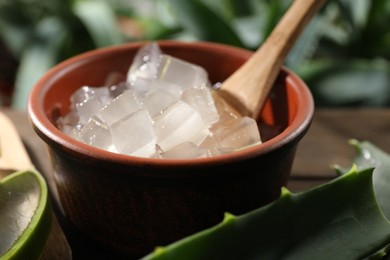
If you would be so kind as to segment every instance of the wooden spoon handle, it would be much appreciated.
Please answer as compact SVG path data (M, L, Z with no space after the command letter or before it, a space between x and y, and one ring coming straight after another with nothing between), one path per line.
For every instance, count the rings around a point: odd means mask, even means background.
M269 36L261 46L248 60L245 64L240 67L237 71L224 81L220 89L222 96L234 106L245 114L254 118L258 118L262 107L288 53L303 30L308 23L321 7L326 0L295 0Z

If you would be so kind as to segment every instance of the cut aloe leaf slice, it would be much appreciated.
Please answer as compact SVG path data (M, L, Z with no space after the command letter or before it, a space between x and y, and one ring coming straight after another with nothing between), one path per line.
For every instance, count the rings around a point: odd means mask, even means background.
M38 259L42 253L50 231L51 223L51 218L50 209L48 203L48 191L46 183L41 174L34 169L19 171L14 173L0 180L0 259Z

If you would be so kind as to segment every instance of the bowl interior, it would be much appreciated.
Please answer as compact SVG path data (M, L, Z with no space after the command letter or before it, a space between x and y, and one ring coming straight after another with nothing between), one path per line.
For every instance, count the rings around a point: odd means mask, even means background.
M51 70L37 83L29 97L29 113L33 120L33 125L52 139L68 139L68 142L77 142L70 140L55 127L58 117L64 115L69 111L70 97L80 86L103 86L109 74L115 72L125 74L128 70L134 56L140 47L146 43L138 42L95 50L79 55L59 64ZM303 82L290 71L283 67L261 114L261 118L258 120L263 142L261 150L269 146L274 146L286 139L291 139L298 129L304 128L309 124L313 111L312 99L310 93ZM238 48L214 43L199 42L193 43L183 43L172 41L160 41L159 45L163 52L190 62L200 65L206 69L212 83L222 82L249 58L252 52Z

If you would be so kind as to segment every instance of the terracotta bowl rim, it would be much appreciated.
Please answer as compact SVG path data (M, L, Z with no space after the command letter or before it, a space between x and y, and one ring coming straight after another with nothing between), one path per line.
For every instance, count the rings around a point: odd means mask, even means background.
M208 165L217 165L241 161L252 158L275 151L292 142L298 141L309 127L314 113L314 103L311 92L303 81L293 72L285 67L281 69L287 73L286 81L292 81L292 86L297 94L299 105L295 117L290 125L279 134L273 138L261 144L232 153L218 156L203 158L177 159L164 159L136 157L127 155L117 154L93 147L75 140L65 134L53 125L47 116L44 110L43 105L39 103L41 93L54 76L64 72L75 63L95 55L107 54L112 51L137 47L139 47L147 41L138 41L96 49L79 54L57 64L38 80L30 92L27 106L29 121L36 133L50 146L54 146L62 150L84 158L88 158L97 161L101 160L110 163L117 163L127 165L133 165L155 167L202 167ZM182 46L204 48L220 48L232 51L236 49L240 54L249 56L252 52L248 50L219 43L199 41L193 42L186 42L170 40L161 40L157 41L162 46Z

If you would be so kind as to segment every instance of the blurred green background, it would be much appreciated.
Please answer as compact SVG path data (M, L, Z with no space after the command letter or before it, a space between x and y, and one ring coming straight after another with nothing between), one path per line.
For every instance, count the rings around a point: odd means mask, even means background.
M46 71L57 63L76 54L93 49L132 41L145 40L170 39L185 41L194 41L198 40L218 42L253 50L257 49L267 37L290 4L292 0L111 0L0 0L0 105L12 107L16 109L25 109L29 91L34 84ZM311 89L317 107L389 107L390 100L390 0L329 0L305 30L286 59L285 65L301 76Z

